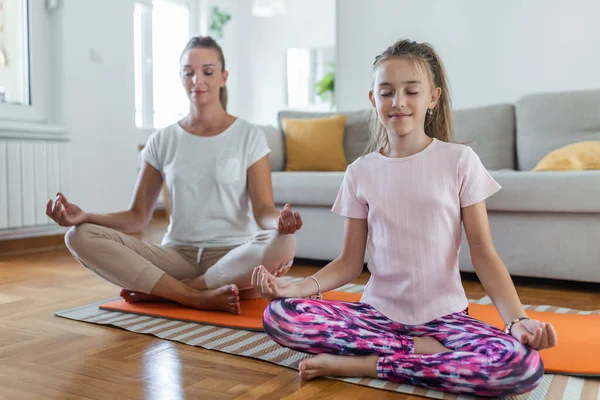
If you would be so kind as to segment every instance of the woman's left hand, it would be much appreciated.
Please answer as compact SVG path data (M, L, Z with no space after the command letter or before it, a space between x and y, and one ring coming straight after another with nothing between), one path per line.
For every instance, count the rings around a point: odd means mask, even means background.
M293 212L290 204L286 204L280 213L276 223L277 229L280 233L287 234L293 234L302 227L302 220L298 212Z
M522 320L511 327L511 334L524 345L528 345L537 350L554 347L556 345L557 341L556 333L554 327L550 324L535 320Z

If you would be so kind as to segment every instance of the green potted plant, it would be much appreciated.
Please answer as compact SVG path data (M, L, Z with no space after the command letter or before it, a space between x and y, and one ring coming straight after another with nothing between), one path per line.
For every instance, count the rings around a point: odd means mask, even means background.
M329 102L333 108L334 102L335 78L335 64L330 64L331 70L324 75L316 84L316 93L325 101Z
M225 25L230 21L231 15L225 11L221 11L217 6L213 6L212 9L211 23L209 29L212 34L218 38L223 38L223 34Z

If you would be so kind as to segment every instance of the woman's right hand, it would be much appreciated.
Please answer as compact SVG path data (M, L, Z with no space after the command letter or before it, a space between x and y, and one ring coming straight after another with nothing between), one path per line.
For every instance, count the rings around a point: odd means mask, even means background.
M272 274L262 265L259 265L253 270L252 279L252 285L257 292L264 298L270 301L277 299L295 297L293 294L297 285L286 281L283 279L279 278Z
M57 197L53 205L52 199L48 201L46 209L46 214L59 225L67 227L81 224L89 221L89 215L76 205L68 202L64 195L61 193L57 193Z

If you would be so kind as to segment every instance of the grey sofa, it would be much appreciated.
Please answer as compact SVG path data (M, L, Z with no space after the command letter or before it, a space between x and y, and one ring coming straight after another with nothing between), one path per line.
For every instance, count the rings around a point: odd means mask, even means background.
M533 94L522 97L514 104L504 104L454 111L455 141L471 146L491 174L502 186L502 190L487 200L491 230L497 250L512 275L594 282L600 283L600 171L564 172L534 172L530 170L550 151L571 143L587 140L600 140L600 90ZM304 226L297 234L297 258L332 260L338 256L342 246L344 218L330 212L343 178L343 172L285 172L285 144L280 123L278 127L265 126L264 130L272 150L271 163L275 201L279 206L289 202L303 216ZM368 120L371 110L347 112L348 118L345 129L344 148L349 164L361 155L368 140ZM460 270L473 271L468 245L464 232L460 256ZM311 118L325 114L281 111L278 118Z

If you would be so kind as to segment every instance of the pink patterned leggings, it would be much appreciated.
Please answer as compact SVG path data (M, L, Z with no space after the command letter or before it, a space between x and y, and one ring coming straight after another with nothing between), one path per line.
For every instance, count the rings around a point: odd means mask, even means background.
M295 299L282 299L271 302L264 313L264 327L266 334L282 346L305 353L316 354L324 353L352 356L378 355L377 374L379 378L447 392L472 394L480 396L509 396L532 391L540 382L544 373L543 363L537 351L521 344L514 338L491 326L470 317L467 310L445 316L422 325L410 326L391 321L368 304L321 300ZM414 354L414 343L412 337L431 336L453 351L437 354Z

